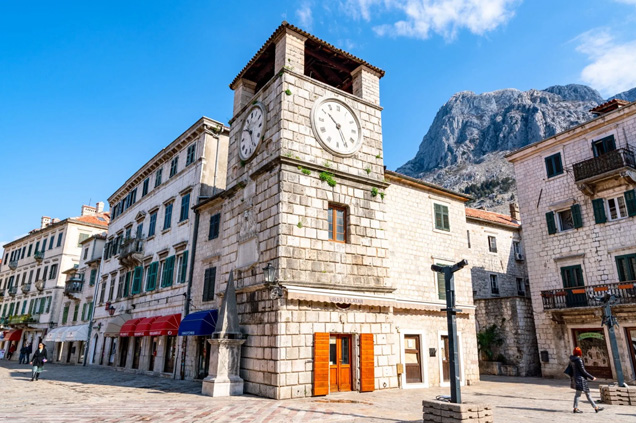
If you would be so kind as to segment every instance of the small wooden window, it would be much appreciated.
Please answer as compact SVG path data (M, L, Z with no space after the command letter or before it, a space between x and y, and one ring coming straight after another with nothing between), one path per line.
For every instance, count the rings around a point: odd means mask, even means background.
M336 242L346 242L346 229L347 211L345 207L338 206L334 205L329 205L328 214L329 235L329 239Z

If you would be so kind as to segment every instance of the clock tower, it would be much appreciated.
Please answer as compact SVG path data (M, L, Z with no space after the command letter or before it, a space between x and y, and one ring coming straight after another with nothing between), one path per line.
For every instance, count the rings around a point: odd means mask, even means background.
M242 326L250 335L243 351L242 371L246 392L274 398L324 395L334 391L373 390L375 385L373 339L363 326L343 323L372 321L367 315L380 313L389 303L385 297L395 290L388 282L388 251L385 237L386 217L384 192L388 185L384 178L379 80L385 74L382 70L284 21L232 82L234 101L229 142L227 188L223 195L224 243L220 281L226 281L229 270L234 270ZM346 357L341 357L342 364L330 369L328 360L318 363L318 355L334 341ZM270 264L277 269L275 285L264 283L262 269ZM305 365L315 356L314 367ZM362 317L351 318L353 309ZM396 371L392 366L384 378Z

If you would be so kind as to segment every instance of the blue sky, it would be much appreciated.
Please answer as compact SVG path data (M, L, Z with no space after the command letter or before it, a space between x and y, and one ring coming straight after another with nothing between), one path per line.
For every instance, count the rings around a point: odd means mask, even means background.
M584 83L596 88L606 97L636 86L636 0L465 0L213 1L118 1L0 2L0 246L38 226L41 215L63 218L79 214L81 204L105 201L134 171L203 115L225 122L231 117L232 93L228 84L284 19L387 71L381 82L385 165L393 170L413 157L436 112L455 92L468 90L480 93L504 88L541 89L555 84Z

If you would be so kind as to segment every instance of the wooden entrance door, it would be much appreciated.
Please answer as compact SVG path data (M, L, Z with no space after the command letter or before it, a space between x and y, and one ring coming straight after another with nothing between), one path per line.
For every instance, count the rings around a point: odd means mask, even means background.
M582 350L583 354L582 359L587 371L596 377L609 379L613 379L610 363L609 351L605 334L603 329L595 329L587 328L585 329L573 329L572 332L575 346L579 346Z
M142 337L136 337L134 338L133 359L132 368L134 369L138 369L139 367L140 358L141 354Z
M421 383L422 381L420 339L419 335L405 335L404 339L405 343L405 363L406 383Z
M330 363L330 392L336 392L351 391L352 387L351 349L351 335L330 335L330 353L329 357Z
M450 382L450 360L449 343L449 339L447 335L442 335L441 338L442 351L440 351L442 363L442 382Z
M129 338L127 337L121 337L120 352L120 360L119 367L123 367L122 368L126 367L127 358L129 346Z

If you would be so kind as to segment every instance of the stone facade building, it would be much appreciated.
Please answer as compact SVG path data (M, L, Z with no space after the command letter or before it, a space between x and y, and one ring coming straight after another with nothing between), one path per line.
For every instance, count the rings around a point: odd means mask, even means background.
M478 332L489 330L494 324L495 331L502 340L502 345L487 347L493 356L489 358L484 350L480 357L480 370L482 374L503 374L519 376L533 376L539 374L540 368L532 305L530 298L526 265L519 211L516 204L511 204L511 214L507 215L481 210L466 208L467 229L467 241L470 254L471 274Z
M191 286L192 252L195 221L191 207L202 198L213 195L225 186L227 147L227 128L219 122L203 117L156 155L136 172L108 199L112 213L100 271L97 302L94 315L94 332L92 336L89 355L91 364L117 367L137 372L173 377L193 377L192 358L186 367L186 340L177 336L182 317L189 306L186 300Z
M49 360L69 364L83 364L88 343L90 322L93 314L95 301L95 289L99 276L99 268L106 238L106 229L104 232L90 237L81 242L81 251L79 263L74 265L70 268L62 271L66 276L66 281L61 299L62 303L59 308L58 315L55 321L59 323L56 328L50 329L45 337L46 342L54 342L56 354L49 357Z
M636 378L636 357L634 353L636 338L636 245L636 161L634 157L636 134L636 104L613 100L592 110L598 117L571 129L511 153L507 158L514 164L521 211L531 290L543 376L562 377L573 347L579 346L583 349L585 366L595 377L616 378L616 367L611 354L607 327L602 325L602 303L598 298L610 293L618 298L612 309L621 326L615 328L622 367L627 379Z
M383 169L379 82L385 72L287 23L283 23L230 85L235 94L229 141L226 189L194 207L199 220L191 305L196 309L218 308L230 272L234 272L240 321L247 338L242 351L241 372L246 392L277 399L327 394L338 391L430 386L448 383L448 337L446 331L445 298L431 264L453 264L467 253L465 204L469 197ZM456 273L459 336L462 383L473 383L479 379L470 271ZM266 285L262 269L269 264L278 270L275 283Z
M0 349L7 351L11 342L15 342L18 352L24 342L37 344L44 339L48 330L59 324L60 309L65 289L66 275L61 272L80 263L83 241L106 230L109 220L109 212L103 212L103 203L98 203L96 207L82 206L81 216L62 220L42 217L41 226L23 237L4 245L4 258L0 267L0 289L2 293L2 322L10 331L4 333L4 339L0 339ZM52 355L56 352L54 343L46 341L47 347ZM12 358L18 360L17 354Z

